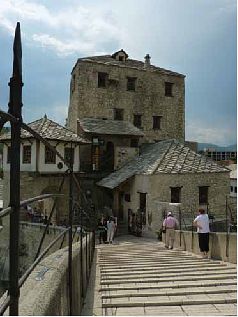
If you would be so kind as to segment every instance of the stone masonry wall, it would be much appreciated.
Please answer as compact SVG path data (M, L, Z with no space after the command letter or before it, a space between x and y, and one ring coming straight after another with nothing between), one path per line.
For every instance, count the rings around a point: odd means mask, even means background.
M55 175L39 174L27 172L21 172L20 189L20 199L23 200L43 194L50 193L57 193L63 177L63 175ZM62 190L62 194L65 195L57 198L57 204L52 221L54 223L68 217L68 198L69 192L68 179L66 176ZM10 174L5 171L3 179L3 196L4 208L8 206L9 202L9 197L10 177L9 179ZM47 209L47 214L49 210L50 210L54 200L50 198L44 201L44 209ZM38 203L33 203L31 207L38 206ZM46 210L42 210L43 214ZM57 219L55 218L57 213Z
M147 203L146 207L147 213L147 225L148 223L148 215L152 213L152 222L151 227L155 231L161 228L161 222L157 223L156 219L162 221L162 217L158 217L159 207L159 202L171 202L171 192L170 187L182 187L181 192L181 210L185 213L191 213L195 215L199 206L199 186L209 186L208 192L209 212L215 215L225 215L225 209L226 197L229 193L229 173L201 173L193 174L165 174L143 175L137 175L125 184L123 184L119 190L131 195L130 202L125 202L123 198L123 204L125 219L127 218L128 207L134 212L137 212L140 203L139 201L140 193L147 193Z
M113 65L107 65L83 61L79 61L73 71L72 76L74 83L74 87L73 91L71 82L70 104L68 114L68 125L72 130L77 131L77 118L92 117L113 119L113 109L116 108L124 109L124 120L133 123L133 114L142 114L142 123L143 131L146 136L145 141L150 141L174 138L183 141L185 132L184 99L185 89L183 77L171 75L167 75L157 72L153 72L149 70L139 70L135 68L131 68ZM104 88L98 88L98 72L105 72L109 74L109 82L108 87ZM169 82L174 83L173 88L173 97L165 97L164 82ZM127 91L127 76L137 78L135 91ZM153 115L162 116L161 126L161 130L153 130ZM115 79L112 83L111 79Z

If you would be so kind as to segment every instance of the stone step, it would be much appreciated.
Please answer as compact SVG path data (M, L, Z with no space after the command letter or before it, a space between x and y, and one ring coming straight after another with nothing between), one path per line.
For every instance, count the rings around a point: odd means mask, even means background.
M167 277L161 278L155 277L143 279L143 277L141 277L134 279L122 279L118 280L114 279L115 280L110 280L104 279L106 280L101 279L101 285L123 284L132 283L156 283L172 281L187 281L194 280L192 281L203 280L217 280L231 278L236 279L236 274L232 273L231 274L227 273L228 274L218 275L216 274L207 276L201 275L203 276L188 276L184 275L184 276L171 277Z
M120 272L110 273L106 272L106 273L101 272L101 278L103 279L105 278L110 279L133 278L139 276L143 276L143 278L154 276L154 277L158 276L162 277L163 276L172 276L181 275L185 273L186 273L186 276L194 276L194 270L190 269L188 270L184 269L186 270L169 270L165 271L159 270L151 270L150 272L146 271L147 272L139 271L133 271L125 273L126 272ZM204 269L196 270L196 275L204 275L204 273L210 273L208 274L215 273L223 274L228 273L232 273L236 274L236 269L232 268L218 268L216 269L212 268L210 269Z
M151 299L147 299L146 302L141 302L141 301L138 297L138 301L107 302L103 302L102 305L103 308L124 307L137 307L160 306L172 306L191 305L218 304L223 304L236 303L236 296L232 297L226 296L226 294L220 294L222 298L217 298L218 294L214 294L214 297L210 295L199 296L199 298L198 299L196 294L194 297L192 295L191 298L171 299L158 298L157 301L155 298Z
M108 271L106 270L101 270L101 276L106 275L109 277L118 276L130 276L133 274L141 275L152 274L170 273L174 273L193 272L194 274L194 267L188 268L180 267L182 268L166 268L166 270L163 268L159 269L155 269L141 270L136 269L136 270L127 269L126 271L120 271L115 272L115 270ZM226 267L212 267L208 268L200 267L196 268L196 272L205 272L203 273L212 272L216 272L220 271L224 272L229 271L235 271L236 273L236 268L231 268L224 266Z
M236 293L237 289L236 285L226 285L224 286L215 286L211 287L203 286L198 287L180 288L174 289L170 288L166 290L167 289L157 289L145 291L146 290L136 290L138 289L125 291L126 290L120 291L106 291L101 295L102 299L119 298L130 297L143 297L166 296L179 296L184 295L205 294L209 294L232 293Z
M137 290L138 292L144 290L148 290L175 289L180 289L196 287L206 287L227 286L232 286L237 285L236 281L233 279L226 279L228 280L211 281L211 280L199 282L197 281L188 281L176 282L178 283L171 281L153 285L154 284L148 283L141 283L143 284L139 285L136 283L129 286L126 284L121 284L106 286L101 286L100 291L100 292L117 291L132 291Z
M236 309L236 304L215 304L193 305L171 306L156 306L134 307L122 307L104 308L105 315L110 316L139 316L143 315L154 316L229 316L237 316Z
M168 264L166 265L161 265L159 264L153 267L155 269L172 269L176 268L180 269L187 268L191 268L196 270L200 268L204 268L204 263L200 263L196 264L190 264L184 265L186 264L176 266ZM135 271L146 271L151 270L151 266L150 265L146 266L142 265L135 266L125 267L126 266L117 267L116 271L119 272L131 272L132 270ZM217 268L222 267L224 268L228 266L225 264L221 264L219 265L211 263L213 262L208 262L206 265L207 268ZM101 266L101 273L104 272L115 272L115 267L110 268L106 268L103 266Z
M120 259L116 259L115 261L110 261L100 260L96 263L100 264L101 267L119 267L122 265L118 263L124 263L122 264L127 265L125 264L134 266L143 265L155 265L159 263L160 264L183 264L181 263L187 264L206 263L210 261L209 259L196 259L192 260L178 259L180 260L175 259L155 260L156 261L146 260L141 261L138 263L136 263L134 262L138 260L134 259L135 261L124 261Z

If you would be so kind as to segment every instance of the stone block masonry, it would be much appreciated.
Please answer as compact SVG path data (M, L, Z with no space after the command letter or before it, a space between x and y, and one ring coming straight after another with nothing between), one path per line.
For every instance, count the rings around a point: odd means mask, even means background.
M127 64L120 65L101 63L94 60L80 59L77 63L72 72L72 81L74 81L74 89L71 89L69 110L68 113L68 125L73 131L77 132L77 118L84 118L88 117L114 119L115 109L122 109L123 115L123 120L134 123L134 115L141 115L141 128L145 134L145 140L150 141L174 138L184 142L185 134L185 104L185 93L184 76L176 73L166 73L149 69L142 69L134 67L127 67ZM108 80L105 87L98 87L98 73L104 73L108 75ZM135 90L127 90L127 82L128 78L136 78L135 86ZM172 96L165 96L165 82L172 83ZM160 123L158 127L153 127L153 116L159 117Z

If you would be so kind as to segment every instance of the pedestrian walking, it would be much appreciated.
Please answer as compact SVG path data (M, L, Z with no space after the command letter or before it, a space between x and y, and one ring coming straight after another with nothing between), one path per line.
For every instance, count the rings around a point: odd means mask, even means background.
M115 231L115 224L112 217L111 216L107 222L107 241L108 243L112 243Z
M163 230L165 230L165 248L173 249L174 242L175 238L175 230L178 225L178 221L177 220L173 215L171 211L169 211L166 218L165 219L163 223Z
M210 230L209 225L209 218L207 213L205 213L205 210L201 208L198 210L199 214L195 219L193 223L197 228L198 237L199 245L200 250L202 253L203 258L208 258L209 244L209 234Z
M102 216L98 223L99 240L99 244L101 244L103 242L105 242L105 232L107 231L105 227L105 224L104 217Z

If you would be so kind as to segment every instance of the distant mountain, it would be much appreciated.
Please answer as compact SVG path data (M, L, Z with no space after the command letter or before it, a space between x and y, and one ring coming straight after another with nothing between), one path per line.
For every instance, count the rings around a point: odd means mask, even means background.
M218 151L237 151L237 144L230 145L226 146L219 146L214 144L208 143L198 143L198 151L202 151L205 148L215 148L217 152Z

